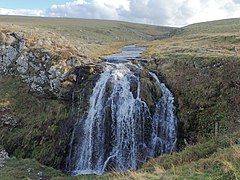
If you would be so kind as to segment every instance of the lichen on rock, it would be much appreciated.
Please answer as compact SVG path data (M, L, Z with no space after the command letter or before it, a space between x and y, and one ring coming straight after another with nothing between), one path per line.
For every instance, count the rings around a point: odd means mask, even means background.
M0 67L0 75L12 75L21 77L22 81L28 83L30 90L36 94L43 95L47 94L52 96L57 97L61 96L62 89L65 81L69 81L69 72L74 68L82 64L77 58L72 56L67 59L63 57L55 55L51 55L48 49L42 48L32 49L27 42L27 39L24 39L24 35L16 32L5 34L1 32ZM3 41L7 41L8 39L10 43L8 45ZM70 81L73 79L71 77Z

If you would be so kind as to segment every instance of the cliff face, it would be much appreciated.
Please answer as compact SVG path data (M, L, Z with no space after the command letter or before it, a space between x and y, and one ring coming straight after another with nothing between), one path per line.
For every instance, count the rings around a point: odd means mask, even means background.
M41 48L35 49L31 49L27 41L23 37L20 33L13 32L5 34L1 33L1 37L5 36L0 43L0 75L13 75L21 78L23 82L27 83L29 86L31 91L40 95L47 95L60 96L64 81L71 81L75 79L74 76L69 73L73 68L82 64L76 57L70 57L67 59L63 59L59 56L51 55L47 49Z

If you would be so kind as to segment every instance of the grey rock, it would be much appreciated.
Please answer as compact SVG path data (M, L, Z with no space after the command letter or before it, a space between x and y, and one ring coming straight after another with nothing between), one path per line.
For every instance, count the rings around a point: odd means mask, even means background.
M11 47L6 47L2 52L2 57L0 65L0 69L4 70L1 72L6 73L8 71L12 70L11 69L10 65L12 65L15 58L17 57L18 53L16 49L10 46Z
M28 168L27 171L29 173L33 172L33 169L32 168Z
M9 126L15 126L17 123L17 119L14 115L8 114L7 113L0 116L0 127Z
M25 46L25 41L21 41L19 42L18 51L21 52L24 50Z
M27 46L23 37L23 34L14 32L9 35L5 38L11 43L7 47L4 43L0 47L0 75L12 75L16 76L21 77L22 81L28 84L31 91L43 94L46 92L50 92L54 95L58 95L59 92L61 92L62 82L67 79L67 69L76 67L81 65L81 61L74 57L66 61L62 60L55 64L50 62L54 58L49 55L49 50L43 48L39 49L33 50ZM76 80L76 77L72 77L72 80ZM25 48L28 51L24 51Z
M51 81L50 79L50 83L51 89L52 91L59 92L61 88L61 83L60 79L52 79Z
M22 55L16 60L17 66L17 71L21 74L25 74L27 72L28 68L28 61L27 57L26 57Z
M22 34L15 32L14 32L9 35L13 36L15 39L20 40L24 39L22 37L24 36Z
M0 149L0 168L4 166L6 160L9 159L8 153L7 153L5 149L1 148Z
M71 66L76 67L81 65L81 62L79 61L75 58L71 58L71 59L67 61L67 64Z
M42 93L43 91L43 87L39 85L34 82L33 81L30 85L30 88L34 91L38 92L39 94L39 92Z
M36 174L40 177L44 176L43 175L43 172L41 171L40 171Z
M41 64L39 64L37 65L32 62L29 62L29 66L32 67L35 72L39 71L41 68Z

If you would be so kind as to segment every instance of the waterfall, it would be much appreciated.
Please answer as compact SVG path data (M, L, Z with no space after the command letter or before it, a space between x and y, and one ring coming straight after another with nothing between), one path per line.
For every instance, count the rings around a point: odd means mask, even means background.
M176 133L177 119L175 115L174 97L165 84L161 83L155 74L150 72L149 74L158 84L162 92L162 96L156 104L155 112L151 113L148 105L145 101L141 99L140 93L141 89L141 82L138 73L134 73L125 63L106 63L104 72L100 76L93 90L90 100L89 108L86 114L80 118L74 128L71 140L69 157L68 158L68 168L71 175L88 174L102 174L106 171L111 170L124 171L129 169L133 170L137 168L148 159L155 157L164 153L171 153L176 139Z
M172 153L174 147L176 143L177 138L176 140L177 133L176 135L177 119L175 113L174 98L173 94L171 92L166 86L164 83L161 83L155 73L149 72L150 74L157 82L158 83L163 95L162 96L156 107L156 111L153 117L153 121L152 140L152 156L159 154L166 153Z

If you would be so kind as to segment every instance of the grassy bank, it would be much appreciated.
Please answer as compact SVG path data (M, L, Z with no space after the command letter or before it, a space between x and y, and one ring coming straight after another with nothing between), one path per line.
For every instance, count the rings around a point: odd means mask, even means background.
M149 49L145 56L150 56L153 60L145 66L156 71L168 85L175 94L178 112L179 122L179 134L180 144L185 139L185 143L193 144L200 141L205 138L211 138L216 133L220 134L225 133L230 133L236 130L240 127L240 62L238 55L238 50L240 47L238 40L240 36L239 32L234 31L224 30L224 27L233 26L240 21L238 19L209 23L205 23L189 26L182 29L181 33L166 39L149 43ZM191 29L192 34L185 33L185 29ZM210 32L205 34L204 28ZM196 26L198 27L196 31Z
M12 159L9 159L3 168L0 168L0 172L1 178L2 180L19 179L48 179L56 177L66 177L61 171L45 166L41 164L35 160L31 159L18 159L14 157L10 158Z
M0 134L0 144L4 146L4 147L10 155L20 158L34 158L42 163L56 167L60 165L65 152L66 141L69 135L67 131L65 133L63 127L65 126L68 118L68 108L58 100L46 99L41 97L37 97L29 93L28 87L18 79L11 77L2 77L0 80L0 104L1 114L0 112L1 119L7 119L1 123Z
M238 179L240 176L240 160L240 146L239 131L233 135L214 139L204 143L196 145L187 146L182 152L171 155L165 155L154 159L144 164L142 168L136 171L130 171L126 173L114 173L110 175L106 175L106 178L125 179L191 179Z
M106 174L102 176L90 175L83 175L76 177L67 176L58 171L39 164L39 163L33 160L25 159L19 159L13 158L6 163L6 168L0 169L0 174L6 179L19 179L19 177L25 178L28 177L33 179L37 177L39 172L43 172L45 177L53 179L67 179L71 180L80 179L87 180L96 179L107 180L114 179L118 180L129 179L135 180L142 179L192 179L238 179L240 176L240 133L239 131L227 136L221 136L204 143L200 143L196 145L189 145L181 152L170 155L165 155L152 160L143 165L143 167L136 171L129 171L125 173L114 172Z

